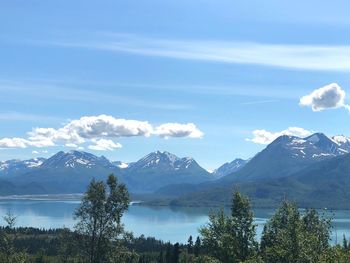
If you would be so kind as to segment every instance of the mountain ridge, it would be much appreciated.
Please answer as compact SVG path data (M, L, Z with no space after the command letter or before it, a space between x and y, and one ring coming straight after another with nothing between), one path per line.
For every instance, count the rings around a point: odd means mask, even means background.
M134 192L148 192L156 190L156 189L176 182L181 183L196 183L208 180L212 180L213 176L201 167L193 158L189 157L180 158L175 155L168 152L163 152L157 151L149 154L137 161L129 164L118 161L112 162L103 156L99 157L87 152L73 150L68 152L59 151L47 159L41 158L39 163L29 169L23 169L21 174L20 169L7 170L0 179L23 186L27 184L33 183L41 185L49 191L47 192L61 193L58 191L71 192L83 191L90 180L94 177L97 179L104 179L111 173L115 173L120 180L127 185L130 190ZM17 167L21 167L29 161L22 161L16 160ZM7 166L7 162L1 162L4 171ZM16 171L16 173L11 173L12 170Z
M204 169L192 157L179 157L166 151L158 151L152 152L135 162L125 163L118 161L113 162L102 156L98 157L90 153L78 151L59 152L47 159L39 158L22 161L16 160L0 162L0 195L8 194L12 186L14 194L25 193L72 193L83 192L86 186L92 178L104 180L111 173L115 173L120 181L126 184L132 193L151 194L155 199L162 197L168 200L167 204L178 205L210 205L225 202L229 199L233 187L240 187L259 202L260 206L272 205L284 193L291 193L292 197L297 199L298 194L308 200L307 191L318 191L312 187L317 184L317 176L315 170L322 175L323 184L319 185L320 189L329 195L330 191L327 185L333 185L343 191L348 188L350 193L350 182L344 177L348 170L336 170L337 176L332 179L341 178L344 184L325 180L325 170L333 174L332 165L338 160L344 159L343 163L350 162L350 138L341 135L329 137L321 133L315 133L304 138L284 135L277 138L249 160L236 159L221 166L211 173ZM313 182L307 182L304 178L313 178ZM19 173L20 167L24 167L24 174ZM321 169L312 169L312 167L324 167Z

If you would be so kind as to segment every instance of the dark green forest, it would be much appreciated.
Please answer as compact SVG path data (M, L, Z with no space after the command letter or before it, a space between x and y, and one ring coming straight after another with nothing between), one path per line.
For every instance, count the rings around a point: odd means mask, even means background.
M260 241L256 235L256 226L253 220L254 216L250 200L237 191L233 191L231 206L231 214L227 215L221 210L209 214L209 222L199 229L199 235L195 237L190 236L186 244L168 243L145 236L135 237L130 233L125 231L121 222L122 215L128 208L130 201L129 193L124 184L119 183L114 175L109 175L107 182L92 180L89 185L74 216L77 221L75 229L43 229L16 227L16 215L9 213L3 217L8 226L0 227L0 262L8 263L35 262L77 262L102 263L106 262L155 263L215 262L232 263L294 262L298 263L311 262L350 262L350 245L345 236L342 244L330 245L331 225L331 219L325 215L313 209L308 209L301 212L295 203L284 200L265 226Z

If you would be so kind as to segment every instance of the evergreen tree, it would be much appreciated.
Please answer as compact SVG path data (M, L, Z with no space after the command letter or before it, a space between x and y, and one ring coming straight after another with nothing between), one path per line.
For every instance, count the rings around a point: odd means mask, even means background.
M190 236L188 240L187 249L188 254L192 254L193 252L193 239L191 235Z
M179 243L175 243L173 249L173 251L171 259L171 263L178 263L179 261L180 252Z
M346 250L348 249L348 242L344 234L343 237L343 249Z
M231 233L233 237L235 245L235 251L234 256L237 262L243 261L247 259L255 254L257 249L257 244L255 238L256 230L256 226L253 222L253 214L250 203L249 199L240 194L238 191L235 191L233 195L231 210Z
M196 257L198 257L200 253L201 247L201 240L199 236L198 235L194 246L194 253Z
M118 183L116 177L113 175L109 175L106 186L105 182L92 180L89 185L87 191L84 195L80 207L76 210L75 215L79 221L75 227L78 233L83 237L85 242L84 251L88 261L92 263L107 262L111 261L117 251L113 251L111 244L118 241L124 232L121 222L121 218L125 210L127 210L129 203L129 194L124 184ZM107 185L110 191L107 192Z
M163 249L161 249L161 250L158 257L157 263L164 263L164 258Z
M172 263L171 258L172 260L171 245L168 241L166 248L165 261L167 263Z

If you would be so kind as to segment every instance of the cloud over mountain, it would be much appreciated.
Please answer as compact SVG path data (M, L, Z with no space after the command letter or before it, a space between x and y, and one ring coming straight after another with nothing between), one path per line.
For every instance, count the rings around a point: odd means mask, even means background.
M315 90L311 93L301 98L299 104L303 106L311 107L313 111L321 111L327 109L332 109L337 108L344 107L350 110L350 106L345 103L345 98L346 94L344 90L336 83L332 83L330 84Z
M282 135L286 135L300 137L305 137L312 134L312 132L299 127L290 127L286 129L279 132L273 132L262 129L258 130L254 130L252 133L254 138L249 138L245 140L253 142L259 144L268 144L275 140L277 138Z
M103 151L111 151L118 148L120 148L123 146L119 143L116 143L111 140L105 139L100 139L98 140L94 139L91 141L95 144L93 145L89 145L88 148L92 150Z
M199 138L203 137L203 133L192 123L183 124L179 123L168 123L162 124L154 128L149 122L136 120L118 119L112 116L106 115L99 115L97 116L85 116L75 120L72 120L62 127L57 129L53 128L41 128L43 127L33 128L28 134L28 138L6 138L0 139L0 148L26 148L30 146L35 147L46 147L60 145L64 145L68 147L78 147L83 144L88 142L93 143L88 146L89 149L96 150L112 150L117 148L121 148L121 144L115 143L112 139L123 137L128 137L141 136L148 137L155 135L164 138L174 137L179 138L183 137L194 138Z

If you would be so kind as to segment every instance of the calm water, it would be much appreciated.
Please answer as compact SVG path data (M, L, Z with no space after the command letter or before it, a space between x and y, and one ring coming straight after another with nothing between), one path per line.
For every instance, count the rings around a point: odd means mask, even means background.
M127 230L132 231L137 236L143 234L146 236L152 236L165 241L178 242L186 242L190 234L195 237L199 234L197 229L208 221L207 215L210 209L206 208L183 208L155 207L147 207L132 205L124 216L123 221ZM72 228L74 225L73 213L80 201L58 201L24 200L0 200L0 224L4 224L2 217L9 210L16 215L18 215L17 226L29 226L43 228L52 228L67 227ZM350 237L350 211L335 211L334 220L334 227L332 235L333 242L341 242L343 234ZM274 211L269 209L258 209L254 211L256 216L255 220L258 227L258 236L260 235L264 224Z

